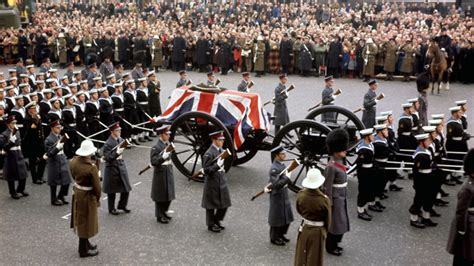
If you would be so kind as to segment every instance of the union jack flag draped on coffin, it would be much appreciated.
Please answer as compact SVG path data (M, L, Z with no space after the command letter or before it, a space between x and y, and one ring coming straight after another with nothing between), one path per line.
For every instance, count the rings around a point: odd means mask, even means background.
M170 101L166 109L158 119L162 121L172 121L184 113L192 111L198 111L207 113L217 118L227 127L235 127L233 134L235 148L238 149L244 143L245 138L251 129L258 129L268 131L270 127L269 117L271 115L263 109L259 94L245 93L236 91L228 90L218 93L190 90L185 86L173 91Z

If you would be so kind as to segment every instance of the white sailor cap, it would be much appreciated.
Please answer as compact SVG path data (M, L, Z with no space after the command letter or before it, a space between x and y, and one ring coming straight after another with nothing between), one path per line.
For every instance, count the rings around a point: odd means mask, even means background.
M385 112L381 112L380 115L383 116L389 116L393 114L393 112L391 111L383 111Z
M149 71L146 76L149 77L155 74L155 71L153 70L151 71Z
M123 83L121 82L119 82L112 85L116 88L117 87L122 87L123 85Z
M372 128L367 128L369 129L364 129L359 131L359 132L362 137L366 137L365 136L373 134L374 129Z
M18 86L21 88L22 88L30 85L27 83L20 83Z
M63 99L68 99L72 97L73 95L70 93L66 94L64 97L63 95Z
M34 65L32 64L28 65L27 64L26 69L34 68Z
M106 79L110 79L115 77L115 74L111 74L107 76Z
M33 96L37 96L38 94L38 92L36 91L34 91L28 94L28 96L32 97Z
M424 140L429 138L429 134L428 133L425 133L421 134L415 135L415 138L419 141Z
M72 83L68 84L68 87L77 87L78 84L76 83Z
M36 107L37 104L36 101L32 101L28 103L25 107L25 109L30 109L28 108Z
M386 121L388 117L385 115L381 116L377 116L376 118L376 121L381 122Z
M412 103L412 104L416 102L418 102L418 98L410 98L412 99L408 99L408 103Z
M106 87L102 87L100 88L99 88L96 90L100 93L105 92L103 91L107 91L107 88Z
M0 79L0 83L6 83L7 81L3 79L1 81Z
M69 78L67 77L69 76L63 76L61 79L61 81Z
M23 99L23 95L17 95L13 98L16 100Z
M22 78L28 78L28 75L24 73L23 73L19 75L21 79Z
M17 80L17 77L11 77L7 80L10 81Z
M11 86L6 86L5 89L5 91L7 91L15 88L14 87L14 86L9 85Z
M132 79L128 80L125 82L126 85L136 82Z
M40 84L44 84L45 83L44 80L36 80L35 83L36 85Z
M57 69L52 69L54 68L48 70L49 73L57 72Z
M460 106L457 106L449 108L450 112L456 112L461 110L461 107Z
M51 103L55 103L53 102L58 101L61 100L57 97L52 97L49 101Z
M379 131L383 130L387 128L387 125L385 124L380 124L378 125L374 125L374 129L377 131Z
M122 78L124 78L131 75L130 74L129 72L122 74Z
M42 90L43 94L49 93L53 93L53 91L52 90L48 88L49 89L44 89Z
M77 97L82 96L80 95L85 95L85 91L81 90L79 91L74 95Z
M98 93L98 90L96 88L92 88L94 89L89 90L89 94Z
M460 101L456 101L455 104L459 106L467 104L467 100L458 100Z
M97 81L102 80L102 77L100 76L96 76L98 77L94 77L93 80L93 81Z
M45 76L45 73L43 72L39 72L41 73L36 74L37 78L39 76Z
M438 119L432 119L434 120L429 120L428 123L429 125L436 126L440 125L442 122L442 120Z
M59 89L63 89L62 88L61 86L56 86L51 88L53 89L51 90L55 91Z
M444 119L445 115L446 114L432 114L431 117L433 119Z
M406 109L404 108L408 108L412 107L412 103L404 103L400 106L402 106L402 108Z
M45 82L50 83L55 82L58 80L51 78L45 80L47 81Z
M16 72L18 71L14 68L10 68L9 70L8 68L8 72Z
M436 130L436 126L424 126L422 127L424 132L427 133L431 133L435 131Z
M78 83L81 84L86 84L89 82L86 80L82 80Z
M146 78L144 77L140 78L138 78L137 81L140 82L146 81Z
M76 75L81 74L81 71L73 71L73 75Z

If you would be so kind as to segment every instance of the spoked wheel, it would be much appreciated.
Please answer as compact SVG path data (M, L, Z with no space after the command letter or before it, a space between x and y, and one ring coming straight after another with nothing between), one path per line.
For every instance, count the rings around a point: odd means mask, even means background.
M294 182L288 186L292 191L297 192L302 189L301 184L308 170L313 167L323 170L320 164L322 159L327 158L327 151L325 142L327 134L332 130L325 125L311 120L300 120L289 123L282 128L275 137L273 144L273 148L281 144L286 150L286 161L290 161L296 158L301 164L292 173L291 178Z
M222 122L216 118L206 113L200 112L188 112L178 117L172 124L170 129L172 133L170 139L175 145L175 151L171 156L173 162L177 169L186 177L195 181L203 182L202 175L197 176L197 174L202 168L202 159L204 154L210 146L212 142L209 133L220 130L223 130L225 138L224 148L229 149L232 154L234 154L233 141L229 132ZM233 160L233 156L229 156L225 161L224 165L227 172L230 168Z
M236 151L233 164L234 166L246 163L250 160L256 155L259 150L267 150L271 147L271 143L267 143L266 138L270 136L263 130L253 130L245 137L245 141L237 151Z
M356 132L366 128L365 127L361 120L351 111L347 109L337 106L331 105L327 105L316 109L308 114L306 117L306 119L314 120L323 124L330 128L332 130L340 128L344 129L348 132L349 136L349 146L348 150L353 150L359 142L360 138L359 134Z

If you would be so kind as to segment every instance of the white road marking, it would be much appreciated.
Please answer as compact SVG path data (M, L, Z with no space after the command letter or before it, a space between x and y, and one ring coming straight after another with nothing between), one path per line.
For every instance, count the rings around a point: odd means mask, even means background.
M136 186L142 183L143 182L138 182L133 185L134 186Z
M60 218L67 220L69 219L69 216L71 216L71 213L70 213Z

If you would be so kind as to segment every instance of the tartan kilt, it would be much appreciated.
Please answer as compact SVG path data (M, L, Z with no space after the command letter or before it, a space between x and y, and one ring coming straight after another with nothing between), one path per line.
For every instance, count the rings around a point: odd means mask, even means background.
M275 74L281 73L280 72L280 55L278 50L270 50L268 58L269 69L270 73Z

